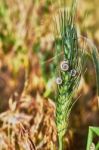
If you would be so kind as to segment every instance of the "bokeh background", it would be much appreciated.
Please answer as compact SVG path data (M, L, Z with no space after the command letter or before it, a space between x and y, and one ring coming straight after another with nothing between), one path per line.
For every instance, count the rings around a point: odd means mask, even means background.
M55 125L55 87L53 84L53 75L55 71L53 64L53 59L55 47L53 36L54 36L52 28L52 16L55 10L57 4L57 0L52 3L51 4L51 0L0 0L0 150L28 150L32 149L43 150L57 150L58 146L57 137L57 133ZM89 126L99 126L99 113L97 104L96 89L96 83L95 72L94 67L92 61L89 57L85 57L86 61L86 70L81 79L80 85L76 97L78 99L71 113L68 130L64 138L64 149L73 150L85 150L86 148L88 129ZM77 15L77 26L78 32L84 36L88 37L93 40L93 41L99 50L99 15L98 0L79 0L78 4Z

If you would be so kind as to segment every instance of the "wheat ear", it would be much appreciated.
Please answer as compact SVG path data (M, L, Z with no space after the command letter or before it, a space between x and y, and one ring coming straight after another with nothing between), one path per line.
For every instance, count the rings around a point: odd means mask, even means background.
M55 18L55 28L57 27L56 43L56 47L57 63L59 66L57 67L57 71L56 71L58 75L56 79L57 87L56 106L56 124L58 133L59 145L59 150L62 150L63 148L62 140L64 135L67 130L69 117L71 110L72 107L74 103L73 98L73 94L74 96L75 89L77 89L80 78L81 70L81 55L78 42L77 32L75 24L75 16L76 6L76 2L77 1L73 0L73 2L70 10L63 8L58 10L58 12ZM62 52L63 50L63 58L61 58L57 55ZM61 48L59 49L58 47L61 43Z

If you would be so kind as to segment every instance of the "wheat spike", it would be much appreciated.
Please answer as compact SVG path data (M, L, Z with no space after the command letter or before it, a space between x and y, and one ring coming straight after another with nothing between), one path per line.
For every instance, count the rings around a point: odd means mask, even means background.
M71 8L71 9L62 8L58 10L58 11L55 18L56 25L55 23L55 29L57 26L56 45L56 53L54 54L57 54L57 63L61 63L60 64L57 70L58 78L60 82L55 82L57 83L57 87L56 106L56 124L58 133L59 143L59 150L62 150L62 139L67 129L68 125L69 116L71 111L71 109L74 103L73 98L72 100L75 90L77 89L80 78L81 70L81 52L79 48L77 32L75 22L76 5L75 0L73 0L73 2ZM58 57L58 54L62 52L63 50L63 58ZM61 46L61 50L57 48L60 42Z

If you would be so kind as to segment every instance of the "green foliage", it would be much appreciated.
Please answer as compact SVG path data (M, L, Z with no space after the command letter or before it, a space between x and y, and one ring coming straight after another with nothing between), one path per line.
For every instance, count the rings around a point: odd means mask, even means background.
M99 148L99 142L95 144L94 145L93 140L97 135L99 138L99 127L89 127L88 138L87 145L87 149L85 150L91 150L92 145L93 146L93 150L98 150Z

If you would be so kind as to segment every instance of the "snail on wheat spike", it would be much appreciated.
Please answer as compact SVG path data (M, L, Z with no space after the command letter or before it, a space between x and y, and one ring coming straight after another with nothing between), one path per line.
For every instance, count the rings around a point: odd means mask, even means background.
M56 73L58 77L56 77L57 90L56 103L56 123L58 135L59 143L59 150L63 150L63 145L62 143L63 137L67 130L69 117L72 107L74 103L73 98L74 93L78 86L80 80L81 68L81 60L82 56L81 52L79 48L77 32L75 22L75 17L77 1L75 0L73 0L72 4L70 8L71 9L66 9L65 6L57 10L56 16L54 16L55 30L57 30L56 43L55 42L56 48L55 46L56 54L62 53L63 54L63 58L60 59L57 55L57 63L61 62L60 63L59 67L56 71ZM57 48L59 44L58 41L61 41L61 48L59 49Z

